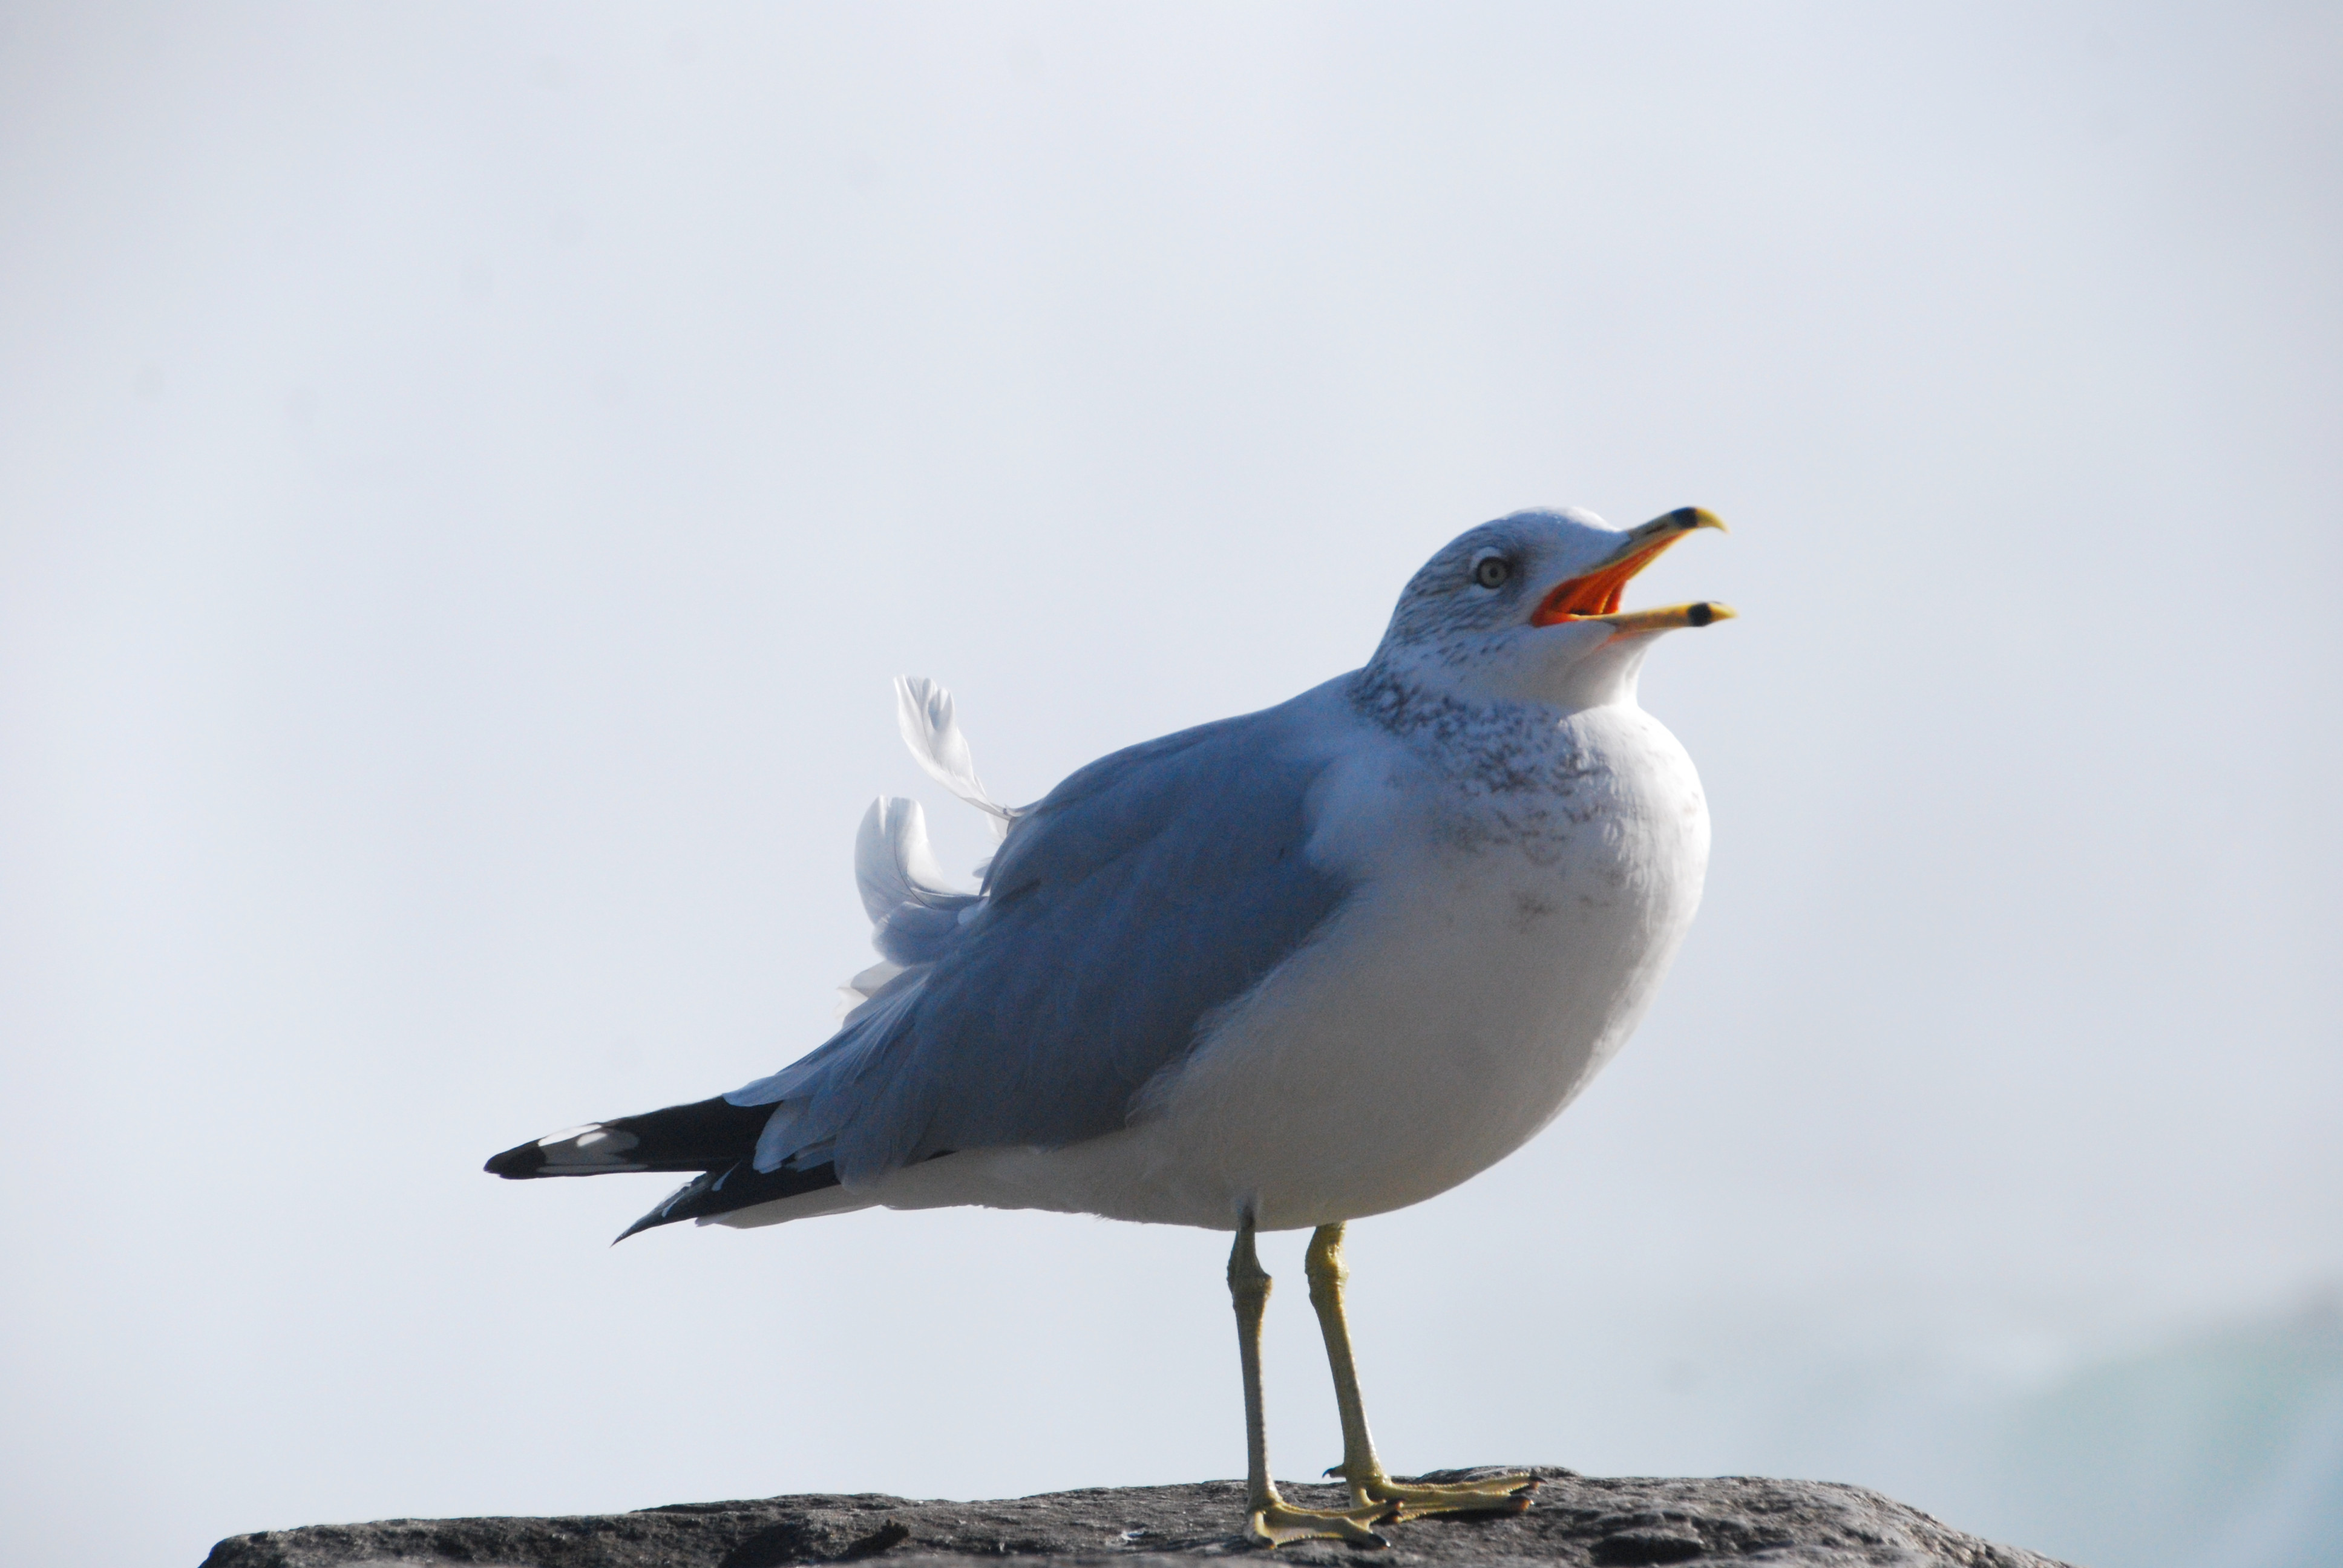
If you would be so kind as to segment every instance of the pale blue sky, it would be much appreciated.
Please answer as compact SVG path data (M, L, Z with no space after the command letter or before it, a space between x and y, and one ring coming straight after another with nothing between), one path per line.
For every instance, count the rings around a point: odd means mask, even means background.
M1353 1237L1367 1393L1395 1467L1515 1459L1669 1473L1820 1464L1791 1417L1865 1367L1959 1395L2293 1300L2343 1274L2343 999L2336 978L2343 302L2336 13L2318 6L107 6L0 13L0 1086L10 1110L0 1510L15 1562L196 1560L220 1533L339 1517L610 1508L817 1488L964 1495L1235 1473L1243 1461L1220 1238L1031 1215L884 1215L604 1243L663 1191L656 1178L509 1187L477 1167L522 1137L729 1088L819 1042L838 981L870 960L849 867L856 817L877 791L924 795L956 869L985 840L900 752L887 679L926 673L954 689L988 782L1020 799L1113 746L1281 699L1363 658L1409 572L1456 530L1521 505L1576 502L1623 524L1694 502L1730 521L1650 573L1645 601L1716 596L1745 618L1657 653L1644 692L1704 771L1717 834L1708 907L1643 1036L1552 1132L1497 1171ZM1292 1289L1272 1306L1272 1452L1295 1474L1339 1452L1315 1338ZM1458 1378L1458 1346L1505 1370Z

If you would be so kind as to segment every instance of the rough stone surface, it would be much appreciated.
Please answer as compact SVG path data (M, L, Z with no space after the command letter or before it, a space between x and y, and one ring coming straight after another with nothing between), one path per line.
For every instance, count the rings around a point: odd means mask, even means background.
M1079 1491L993 1503L916 1502L879 1494L786 1496L749 1501L679 1504L602 1516L395 1521L309 1527L229 1537L215 1546L202 1568L754 1568L883 1560L889 1568L937 1568L1021 1557L1131 1568L1256 1551L1242 1536L1245 1491L1238 1482ZM1874 1492L1841 1484L1757 1479L1599 1479L1543 1466L1535 1507L1520 1516L1423 1519L1383 1528L1392 1546L1380 1552L1313 1542L1278 1549L1277 1563L1398 1565L1419 1563L1618 1565L1738 1563L1844 1568L2064 1568L2037 1553L1982 1542ZM1325 1508L1342 1498L1332 1488L1289 1488L1290 1501ZM1460 1479L1475 1472L1443 1472L1430 1479Z

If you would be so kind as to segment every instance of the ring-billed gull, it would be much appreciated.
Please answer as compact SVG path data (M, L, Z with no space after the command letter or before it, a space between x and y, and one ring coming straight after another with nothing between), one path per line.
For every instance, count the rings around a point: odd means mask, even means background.
M904 737L927 771L991 819L1001 841L977 891L953 890L935 864L917 803L881 798L861 824L855 863L882 962L854 978L841 1029L783 1070L714 1099L560 1131L496 1156L487 1169L511 1179L662 1170L698 1174L623 1234L681 1220L754 1227L873 1206L1037 1208L1234 1231L1228 1280L1239 1322L1247 1424L1251 1533L1271 1543L1320 1537L1380 1544L1373 1526L1426 1513L1522 1509L1533 1480L1518 1473L1443 1486L1396 1483L1377 1459L1362 1403L1343 1311L1343 1224L1430 1198L1487 1169L1546 1126L1622 1045L1648 1006L1698 904L1709 844L1706 806L1689 757L1636 700L1638 669L1659 634L1731 617L1718 603L1621 612L1623 585L1674 542L1718 520L1690 507L1623 531L1580 509L1522 511L1464 532L1414 574L1369 662L1276 707L1130 747L1081 769L1030 808L1001 806L980 783L949 695L927 681L898 682ZM1333 1372L1353 1507L1327 1513L1289 1506L1270 1480L1261 1396L1260 1329L1271 1281L1255 1256L1255 1231L1313 1227L1305 1271Z

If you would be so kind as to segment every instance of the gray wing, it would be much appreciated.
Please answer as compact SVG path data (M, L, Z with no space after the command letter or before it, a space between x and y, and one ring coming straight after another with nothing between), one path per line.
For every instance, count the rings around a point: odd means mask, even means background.
M1273 709L1200 727L1115 753L1078 771L1015 821L986 879L983 900L957 900L930 964L897 978L830 1041L782 1072L727 1097L736 1104L777 1103L754 1163L761 1171L831 1160L849 1183L948 1151L1011 1145L1065 1146L1125 1126L1134 1093L1158 1070L1187 1055L1203 1016L1245 992L1312 936L1349 890L1304 857L1308 797L1328 758L1310 739L1306 696Z

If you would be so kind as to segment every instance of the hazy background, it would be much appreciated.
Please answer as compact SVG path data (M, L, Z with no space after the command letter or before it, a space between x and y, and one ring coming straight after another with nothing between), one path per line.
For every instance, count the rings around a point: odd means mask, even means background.
M2343 497L2343 27L2334 6L117 6L75 3L0 11L0 1089L7 1109L0 1515L11 1563L194 1563L224 1533L377 1515L584 1511L812 1489L971 1496L1240 1473L1242 1421L1220 1236L1025 1214L880 1215L605 1244L667 1181L498 1184L479 1161L538 1132L731 1088L820 1041L840 980L870 960L850 871L856 816L879 790L926 796L956 870L986 841L900 750L887 678L928 673L957 691L987 780L1023 800L1104 749L1287 696L1363 658L1408 573L1455 531L1523 504L1580 502L1623 524L1698 502L1735 526L1670 555L1637 598L1724 598L1746 618L1657 651L1644 692L1704 771L1717 841L1706 910L1640 1040L1550 1134L1480 1181L1353 1236L1367 1394L1393 1468L1534 1459L1599 1472L1804 1473L1880 1484L1963 1525L2115 1568L2311 1564L2343 1529L2343 989L2337 977ZM1270 1399L1278 1470L1312 1473L1340 1452L1293 1237L1276 1238Z

